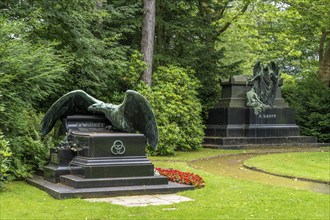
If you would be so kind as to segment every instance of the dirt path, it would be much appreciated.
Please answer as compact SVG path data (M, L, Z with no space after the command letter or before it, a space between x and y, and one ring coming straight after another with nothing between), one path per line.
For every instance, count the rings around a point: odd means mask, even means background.
M299 190L306 190L319 193L330 194L330 185L326 184L304 181L271 175L256 171L251 170L244 167L243 164L244 161L253 157L265 154L272 153L298 152L305 151L322 151L325 150L321 148L295 149L289 149L281 150L277 149L257 150L255 152L235 155L228 155L197 160L190 163L192 167L199 169L206 170L213 173L217 175L228 176L232 177L260 183L273 185L292 188Z

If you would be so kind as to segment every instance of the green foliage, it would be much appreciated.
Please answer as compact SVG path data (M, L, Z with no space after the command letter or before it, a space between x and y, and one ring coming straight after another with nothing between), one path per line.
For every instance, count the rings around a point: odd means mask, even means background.
M12 140L11 149L13 153L13 159L11 165L10 173L13 179L24 179L31 176L31 174L37 169L42 169L46 163L49 157L49 148L44 145L40 140L34 140L32 137L24 136L22 137L18 137Z
M69 1L59 0L61 1L10 1L0 2L0 91L1 98L0 107L0 127L9 143L12 152L11 167L10 172L13 178L21 179L29 176L32 171L43 166L48 156L48 146L40 140L39 133L40 115L36 112L45 111L61 94L74 89L82 89L105 101L118 100L123 91L137 84L141 69L145 68L141 62L139 53L119 44L122 32L129 32L132 27L127 24L120 24L120 20L131 16L137 10L138 4L119 7L103 2L103 8L96 7L96 2L87 0Z
M223 44L216 46L221 27L214 25L218 20L222 19L224 11L229 7L231 1L224 1L176 0L168 0L166 1L156 1L156 21L155 34L154 57L154 70L159 66L173 65L186 69L190 69L194 70L194 76L200 81L201 85L198 89L198 97L201 101L202 105L203 113L206 113L210 107L213 107L218 100L220 95L220 77L226 77L231 74L236 74L239 72L237 63L228 62L224 63L219 62L224 56ZM131 33L124 33L125 44L136 49L140 48L143 14L137 12L135 16L128 21L136 27ZM141 2L143 1L130 0L128 1L115 1L127 4L126 2ZM246 1L240 0L241 3Z
M220 95L220 77L225 74L218 62L223 56L222 46L217 48L215 46L219 33L216 26L212 23L221 18L220 11L225 9L226 5L215 1L179 1L171 0L169 1L157 1L157 15L156 30L155 55L154 62L156 66L173 65L194 70L194 75L200 81L201 85L197 90L198 92L197 96L201 100L203 112L207 112L209 108L214 106Z
M42 169L46 163L49 157L49 148L50 144L45 142L49 141L46 139L42 141L39 132L40 123L41 119L41 115L36 114L33 110L20 109L21 112L17 112L17 114L11 114L12 118L11 123L7 123L7 126L13 127L12 132L7 134L6 137L9 142L10 150L12 154L10 161L10 168L7 174L10 174L9 179L23 179L29 177L34 171L38 169Z
M4 188L3 184L6 182L9 170L10 170L10 159L12 155L11 151L9 147L9 142L5 140L2 134L0 132L0 192Z
M27 32L21 31L30 28L23 22L18 20L14 21L0 17L0 24L1 28L0 37L0 86L1 102L6 108L0 116L1 123L0 128L6 135L17 135L22 126L15 127L19 124L24 122L20 116L26 109L32 108L45 100L47 96L54 93L57 89L61 87L61 81L62 77L65 72L65 66L60 62L60 57L56 55L52 44L39 44L35 45L28 40Z
M318 0L320 1L307 0L272 1L254 0L247 11L220 37L220 42L223 42L227 52L225 60L230 62L241 61L240 67L245 74L252 74L252 67L257 60L265 61L276 60L279 64L282 71L289 74L295 74L307 70L314 71L318 69L318 53L322 29L328 29L329 25L329 5L328 0Z
M47 158L46 156L48 149L40 140L39 131L40 116L37 116L34 106L38 106L40 102L44 101L48 95L53 93L60 87L61 77L65 70L60 61L59 57L55 55L52 45L37 45L30 43L25 34L20 32L21 29L27 28L23 22L17 21L13 22L3 19L1 22L2 31L0 35L0 41L5 42L0 45L0 56L1 60L0 75L0 86L1 102L5 109L1 112L0 119L1 123L0 128L4 133L8 141L12 156L10 160L10 169L7 173L13 178L21 179L28 177L33 170L43 165Z
M284 82L283 91L283 95L285 99L289 102L290 106L294 108L296 112L296 117L297 123L301 129L301 133L305 135L316 136L319 142L330 142L330 95L330 88L326 86L317 78L316 74L308 74L304 75L298 76L293 80Z
M72 1L60 0L58 1L44 1L39 5L41 12L45 27L35 33L40 40L54 41L58 42L56 48L59 53L63 55L63 61L69 66L68 73L64 81L65 88L58 92L56 96L51 96L51 102L47 103L47 107L62 94L75 89L82 89L96 97L106 101L111 100L116 100L118 93L127 90L127 74L129 71L131 58L135 53L134 51L120 43L123 39L123 33L129 32L135 27L129 25L125 22L120 23L119 21L133 16L136 10L136 5L117 6L110 2L103 2L101 7L96 7L97 1L84 0Z
M61 88L62 79L65 74L66 67L61 61L60 56L55 54L54 45L46 42L36 44L29 39L32 30L30 24L21 19L13 20L6 18L1 15L0 20L1 31L0 34L0 87L1 101L0 108L1 112L0 117L0 127L7 141L9 141L8 146L12 154L9 162L10 168L7 173L12 178L22 179L27 177L35 169L42 166L47 158L48 148L40 141L39 132L40 117L35 109L47 100L47 96L53 94Z
M152 88L147 87L142 83L137 90L142 93L150 102L155 113L159 131L159 146L154 153L150 148L152 154L165 155L173 155L175 150L184 151L200 149L204 134L201 116L201 105L199 100L197 97L197 90L200 86L197 80L193 76L193 72L185 69L173 66L166 67L160 67L154 72Z

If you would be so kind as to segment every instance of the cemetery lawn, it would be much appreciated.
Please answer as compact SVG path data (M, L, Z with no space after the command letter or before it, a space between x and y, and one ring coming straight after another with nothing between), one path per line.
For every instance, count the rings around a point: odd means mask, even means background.
M254 157L244 162L244 165L247 165L249 167L255 167L264 171L277 174L299 178L305 178L313 180L318 180L323 181L330 182L330 152L297 152L295 153L271 154Z
M180 154L175 157L150 157L156 167L169 168L192 172L201 175L207 184L205 188L178 193L194 200L171 205L139 207L125 207L108 203L93 203L80 199L74 199L58 200L54 199L46 193L21 181L6 184L7 191L0 192L0 219L251 219L330 219L330 196L327 194L323 194L277 186L267 185L229 177L216 175L211 172L192 168L188 163L189 161L209 156L213 156L227 152L204 149L198 152L189 152ZM300 168L306 168L303 163ZM232 155L235 151L230 151ZM314 163L318 163L317 159Z

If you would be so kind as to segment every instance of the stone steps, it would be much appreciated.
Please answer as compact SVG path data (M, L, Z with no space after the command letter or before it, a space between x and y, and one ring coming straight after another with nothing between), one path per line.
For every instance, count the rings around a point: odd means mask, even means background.
M154 185L163 185L168 183L168 182L167 178L163 176L152 176L136 177L114 178L84 178L79 176L73 175L65 175L61 176L61 183L78 189L83 188L87 188L108 187L131 186Z
M306 144L310 144L317 143L317 141L316 137L306 136L293 136L271 137L222 137L206 136L204 139L203 147L222 148L240 148L244 146L245 145L282 145L293 144L297 145Z
M136 195L165 194L176 193L182 191L188 190L192 190L195 188L190 185L185 185L172 182L168 182L168 184L152 185L127 186L107 187L80 188L75 188L59 183L52 183L43 179L41 176L34 176L33 178L27 179L28 183L37 187L40 189L45 191L55 198L59 199L74 198L97 198L108 197L121 196Z

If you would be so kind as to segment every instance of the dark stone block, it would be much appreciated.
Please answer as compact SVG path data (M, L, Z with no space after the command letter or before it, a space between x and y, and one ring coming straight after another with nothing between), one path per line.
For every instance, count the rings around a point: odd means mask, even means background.
M104 187L117 187L122 186L155 185L161 185L168 184L168 180L167 177L163 176L148 176L136 177L114 178L100 178L88 179L73 175L64 175L62 176L61 177L61 183L70 186L74 188L83 188Z
M250 108L245 108L246 121L246 124L290 124L294 125L296 124L295 119L295 114L294 109L290 108L267 108L263 113L259 115L255 115L252 109Z
M271 108L267 109L263 114L259 115L255 115L252 109L248 108L229 108L219 107L210 111L209 119L208 119L205 132L206 136L229 137L256 137L279 136L299 136L299 129L295 122L294 114L294 110L290 108ZM215 116L222 114L222 116Z
M194 189L194 187L170 182L168 182L167 177L154 175L154 166L148 159L145 152L146 144L146 139L144 135L140 134L118 132L109 130L107 127L111 123L103 116L93 115L80 116L76 115L67 117L64 121L64 131L68 132L67 141L62 145L56 149L51 149L50 163L44 168L43 177L37 176L28 180L28 182L44 190L54 197L59 199L68 198L84 198L126 195L172 193L181 191Z
M238 149L253 148L257 146L288 146L286 145L293 146L318 146L316 137L304 136L289 136L285 137L237 137L239 138L233 137L222 137L212 138L211 142L209 137L205 137L204 147L210 148L223 149Z
M50 151L50 162L54 164L63 165L69 165L70 161L71 162L75 155L75 152L70 149L57 149L51 148Z
M123 186L119 187L104 187L82 188L73 188L70 186L58 183L56 184L49 182L38 176L34 176L33 178L27 179L28 183L29 183L45 191L49 194L55 198L59 199L76 198L98 198L102 197L125 196L138 195L153 194L176 193L182 191L188 190L192 190L195 188L190 185L186 185L170 182L167 183L169 184L151 185Z
M64 125L65 123L65 128L67 132L71 131L72 132L112 132L106 127L111 125L110 121L103 116L105 115L71 115L73 116L69 116L63 120Z
M51 148L50 151L50 163L46 166L44 167L43 174L44 178L47 180L55 183L60 181L60 176L62 175L66 175L72 173L81 173L82 171L80 167L76 167L70 166L70 163L73 159L75 155L74 151L73 151L69 149L57 149Z
M121 177L144 176L151 176L154 172L154 168L151 162L145 157L130 157L108 158L103 157L95 158L97 157L90 158L77 156L72 162L71 164L80 167L84 170L83 174L85 178L98 178Z
M146 139L144 135L140 134L122 133L123 132L113 133L99 133L73 132L72 135L73 141L77 146L83 150L78 151L78 156L93 157L100 157L133 156L145 156L145 151Z
M81 167L73 166L60 165L58 164L51 163L44 167L43 174L44 179L54 183L56 183L60 181L60 177L63 175L73 174L78 175L82 175L83 173L83 171Z
M218 105L214 108L210 109L206 125L204 143L206 147L232 146L233 147L248 145L281 144L292 143L296 144L300 143L316 143L316 138L310 137L300 136L299 127L296 125L294 109L289 108L287 104L282 97L281 90L282 81L280 80L275 97L274 107L266 108L265 111L258 115L255 115L253 109L246 106L246 93L251 90L251 85L246 85L247 76L233 76L228 79L222 81L222 94Z

